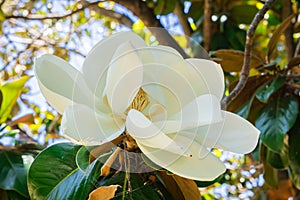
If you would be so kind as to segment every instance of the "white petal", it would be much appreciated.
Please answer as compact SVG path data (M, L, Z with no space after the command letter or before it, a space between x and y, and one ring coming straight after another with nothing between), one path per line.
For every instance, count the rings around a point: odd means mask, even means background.
M205 94L207 95L202 95L198 97L188 104L183 107L182 110L173 116L171 116L169 120L160 121L153 123L157 126L162 128L165 133L173 133L177 132L181 130L189 129L200 126L204 125L218 122L222 120L222 116L221 112L220 103L215 95Z
M69 64L60 58L52 55L47 54L40 57L35 60L35 74L43 94L49 102L58 112L62 113L66 106L70 105L72 102L81 103L88 105L91 107L93 106L93 101L96 100L89 89L86 85L82 77L81 73L74 68Z
M133 109L129 111L126 121L126 128L129 134L140 144L154 148L162 148L172 152L180 155L185 154L190 154L187 152L188 148L183 146L176 143L162 132L148 119L140 112L136 110Z
M51 106L57 110L60 114L64 114L63 113L66 107L73 104L73 102L69 99L54 92L48 89L38 80L38 82L37 80L40 89L43 95Z
M177 137L178 141L182 142L188 145L193 155L192 157L181 156L177 154L172 153L164 149L154 148L149 147L138 143L138 145L143 153L152 161L156 164L168 170L173 173L189 179L205 181L210 181L216 178L220 175L225 172L226 169L223 163L216 157L212 154L205 148L196 142L192 142L188 139L183 137ZM201 151L201 158L198 156Z
M124 122L117 118L114 118L108 115L101 113L97 113L88 107L81 104L78 104L67 107L64 113L61 125L62 130L63 134L78 141L82 142L86 145L92 145L101 144L108 141L112 140L121 134L124 130Z
M221 148L221 149L238 153L244 154L252 152L255 148L257 144L259 137L260 131L253 125L248 121L241 117L233 113L224 111L224 121L222 129L222 133L220 138L217 144L217 148Z
M208 92L217 96L219 100L221 100L224 94L224 87L225 89L224 82L224 77L222 69L220 65L212 61L203 59L198 59L192 58L190 59L186 59L186 61L193 65L196 70L200 73L202 78L205 82L208 87Z
M207 79L214 79L220 75L218 74L204 74L209 77L204 77L201 70L197 65L196 67L189 62L185 60L173 49L160 46L155 47L143 48L138 51L144 65L144 71L143 88L145 92L155 99L166 108L169 116L176 113L185 105L200 95L207 94L211 91L210 87L215 87L208 85ZM211 61L205 61L207 62L211 62L210 65L216 65ZM214 71L215 73L219 73L218 71ZM220 95L218 94L218 99Z
M132 32L120 32L112 35L102 40L96 45L94 47L89 53L86 58L83 64L83 76L87 83L90 89L95 92L96 96L103 98L102 97L105 84L106 80L106 76L108 67L115 52L119 45L125 42L130 42L136 47L145 47L146 45L142 38L141 38L136 34Z
M138 55L134 46L129 42L127 42L120 45L116 51L112 59L108 69L106 85L105 89L105 93L107 96L108 101L114 113L123 114L129 106L139 90L141 83L142 83L143 73L142 63Z
M260 131L256 128L249 122L241 117L233 113L229 112L223 111L224 120L221 121L221 122L205 126L200 126L196 129L189 130L191 136L195 136L195 140L204 145L210 148L213 147L218 148L236 153L244 154L249 153L254 150L257 144L259 136Z

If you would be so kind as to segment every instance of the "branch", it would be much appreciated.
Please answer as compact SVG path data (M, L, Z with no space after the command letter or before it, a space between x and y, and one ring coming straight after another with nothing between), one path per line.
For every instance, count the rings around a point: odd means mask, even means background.
M96 12L100 15L103 15L111 18L116 20L117 21L121 24L122 24L130 28L132 27L133 23L133 21L128 17L124 15L111 10L109 10L102 8L97 5L94 5L90 6L90 9L95 11Z
M170 46L177 50L184 58L188 57L186 53L184 51L169 33L162 25L155 15L153 9L148 7L146 3L146 2L138 0L112 0L115 2L125 7L131 11L138 17L139 17L151 32L156 38L161 45L165 45Z
M212 34L212 23L211 19L212 15L212 9L213 1L215 0L205 0L204 3L204 15L203 28L203 32L204 40L203 38L204 46L205 50L208 51L210 50Z
M6 0L2 0L0 3L0 9L2 9L2 7L4 4Z
M5 18L8 19L12 18L17 19L34 20L41 20L56 19L58 20L72 16L74 14L84 10L85 9L89 6L96 5L98 4L98 2L94 2L87 5L88 6L83 6L83 7L73 11L71 11L64 15L47 15L49 16L37 15L22 16L14 15L6 15Z
M277 0L268 0L261 9L261 10L258 11L250 25L248 30L247 31L245 48L244 57L244 62L241 73L240 78L238 83L228 96L224 97L221 102L221 105L222 109L226 109L226 107L229 103L235 99L245 86L248 79L250 69L251 55L253 41L253 37L257 27L259 23L264 17L265 13L270 9L275 2Z
M131 28L133 24L133 21L128 17L122 14L109 10L99 7L98 4L100 2L87 3L83 1L81 2L83 6L79 9L72 11L71 11L64 15L55 15L57 14L44 16L42 15L37 15L21 16L11 15L5 16L7 20L8 19L12 18L16 19L35 20L47 20L51 19L54 20L58 20L66 18L71 16L79 12L85 10L83 9L89 8L100 14L111 18L119 22L119 23Z
M284 32L286 46L287 56L288 60L290 60L293 56L295 48L295 46L293 36L293 25L294 24L290 23L286 30ZM283 5L282 16L281 16L283 20L285 19L292 14L292 5L290 0L283 0Z
M181 25L185 35L187 36L191 36L192 35L193 31L191 27L188 22L186 14L183 11L183 9L181 4L179 0L176 1L176 6L174 12L177 16Z

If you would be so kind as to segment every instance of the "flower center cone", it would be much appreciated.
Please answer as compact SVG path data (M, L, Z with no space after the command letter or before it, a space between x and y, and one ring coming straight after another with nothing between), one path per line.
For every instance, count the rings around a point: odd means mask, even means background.
M126 109L125 113L127 114L129 111L129 110L133 109L137 110L141 112L148 106L150 102L148 97L145 91L141 88L140 88L138 92L132 102L130 106ZM138 146L135 141L126 130L126 137L124 140L126 144L126 149L129 151L135 151L138 147Z

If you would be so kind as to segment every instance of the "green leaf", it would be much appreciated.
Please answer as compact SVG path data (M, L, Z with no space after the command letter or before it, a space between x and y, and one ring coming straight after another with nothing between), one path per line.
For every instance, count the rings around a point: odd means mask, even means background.
M245 119L247 119L249 115L250 111L250 109L252 105L254 98L254 94L249 101L248 101L237 110L236 114L237 114Z
M76 163L79 169L85 172L88 168L90 163L89 164L89 159L90 151L87 146L82 146L78 151L76 155Z
M24 86L26 82L30 77L28 76L24 76L20 78L20 79L5 83L4 85L0 86L0 89L2 93L2 97L3 99L1 104L0 113L0 123L1 123L5 122L10 115L11 113L11 111L18 98L21 93L21 91Z
M285 169L288 167L288 156L286 151L282 151L279 153L273 151L267 148L265 149L266 157L266 161L273 167L280 170ZM287 150L287 146L286 148L282 148Z
M76 164L76 156L81 146L70 143L60 143L49 147L40 153L32 164L28 174L28 186L31 199L46 199L50 200L55 199L87 199L88 195L94 188L94 186L101 173L102 162L95 160L85 172L81 171Z
M261 130L260 138L265 145L272 150L276 152L280 152L283 146L285 134L291 129L295 122L297 118L298 112L298 103L296 98L292 96L284 96L284 93L281 93L273 98L261 111L255 123L257 128Z
M263 163L264 167L264 178L267 184L272 187L274 188L278 187L278 170L274 168L269 164L266 162Z
M260 157L261 153L261 148L262 146L261 141L260 139L257 145L253 151L251 153L252 156L255 161L260 162L261 160L261 155Z
M213 35L212 39L212 43L211 46L212 50L225 49L229 48L230 46L230 44L228 40L224 34L225 33L217 32Z
M299 189L300 189L300 150L299 146L300 142L300 127L299 125L300 121L300 117L298 117L297 122L296 122L294 127L289 131L289 137L288 141L289 147L289 152L288 156L289 160L289 172L291 176L291 178L295 186Z
M29 196L27 197L25 197L14 191L10 190L8 191L7 192L9 199L10 200L30 200Z
M283 21L273 34L268 44L267 51L267 58L269 63L277 48L277 44L279 40L281 35L288 27L291 23L291 20L297 15L293 14L292 14Z
M142 176L139 174L132 174L134 173L129 174L129 180L127 180L125 172L121 172L112 176L106 177L101 181L99 182L100 186L119 185L123 187L118 189L115 195L114 200L119 200L123 199L123 195L124 195L124 199L129 199L127 200L133 199L154 200L158 199L159 200L161 199L154 187L153 188L150 184L143 180Z
M231 49L233 49L243 51L245 47L246 33L246 31L239 28L238 27L236 24L230 23L225 23L224 32L225 35L227 39L230 44Z
M250 24L252 21L254 17L258 11L258 10L255 5L239 5L232 7L229 12L230 13L230 17L238 24Z
M0 10L0 22L2 22L6 19L5 14L2 9L1 7Z
M154 9L154 13L157 15L165 15L171 13L175 9L176 5L176 0L158 0Z
M194 2L192 3L188 12L188 16L192 18L194 21L195 22L196 22L203 16L204 12L204 3L200 1L198 2Z
M275 168L274 168L265 160L267 148L267 147L263 145L265 144L261 144L260 147L260 156L263 163L264 169L264 178L267 184L268 185L274 188L276 188L278 185L279 180L278 179L278 170Z
M258 75L260 76L255 76L249 77L247 82L245 86L238 96L238 97L233 100L227 107L228 111L235 112L240 108L254 96L257 89L263 84L267 82L268 82L268 80L272 79L272 76L270 76L266 75L262 76ZM253 105L251 110L250 108L250 112L248 118L252 115L250 114L259 107L257 104L263 104L254 98L253 102L251 103L256 106L255 107ZM235 86L236 86L237 82L237 81L229 85L229 90L232 91Z
M267 83L260 87L256 92L256 98L262 102L265 103L267 102L270 96L280 88L282 87L285 81L285 78L280 76L278 78L277 76L274 80Z
M195 183L196 183L198 187L207 187L213 184L218 182L222 182L224 179L224 174L223 174L219 176L218 177L211 181L195 181Z
M27 184L26 180L27 174L27 170L24 166L22 155L21 153L10 151L0 151L0 186L1 189L9 190L13 190L25 197L29 197L29 194L27 188Z

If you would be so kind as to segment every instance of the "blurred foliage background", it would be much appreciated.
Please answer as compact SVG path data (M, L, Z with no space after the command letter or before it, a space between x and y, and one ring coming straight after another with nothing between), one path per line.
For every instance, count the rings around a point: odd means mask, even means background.
M55 54L79 68L86 54L97 41L114 32L133 29L151 45L159 43L172 46L193 57L208 57L199 44L206 50L211 58L222 65L226 80L226 96L233 89L239 79L244 60L244 53L247 31L255 15L263 6L266 1L260 0L117 0L112 1L84 0L0 0L0 148L0 200L33 198L27 185L28 167L38 153L50 144L63 140L59 131L61 116L45 102L39 91L32 71L34 58L45 53ZM214 150L216 154L226 163L228 169L225 174L212 182L197 182L203 199L300 199L300 119L299 115L300 85L300 45L299 0L277 0L258 25L253 38L250 75L245 87L237 97L226 106L227 110L235 112L252 122L262 131L259 144L252 154L242 156ZM158 32L154 27L163 27L170 32L175 40L166 42L171 35L167 32ZM95 187L94 183L85 188L86 195ZM66 151L77 147L64 146ZM66 187L55 183L53 187ZM42 180L45 174L38 174ZM88 197L81 196L83 200Z

